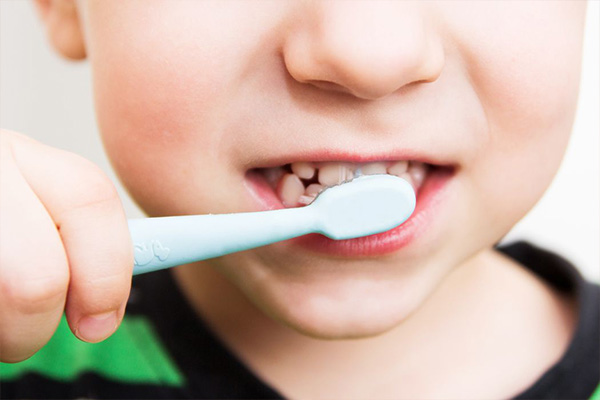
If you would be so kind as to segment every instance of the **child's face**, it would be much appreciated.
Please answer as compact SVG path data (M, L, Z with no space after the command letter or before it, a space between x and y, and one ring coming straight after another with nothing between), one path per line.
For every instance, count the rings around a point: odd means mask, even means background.
M118 173L134 197L151 216L255 211L281 206L276 190L252 178L257 169L281 166L300 161L341 161L350 162L414 160L432 164L418 195L418 209L404 228L378 238L335 244L320 239L309 243L289 241L209 261L266 313L303 332L322 337L346 337L375 334L395 326L424 301L449 273L500 239L539 199L556 171L569 136L576 102L585 4L579 1L549 2L432 2L202 1L133 1L119 2L98 1L81 4L87 51L93 70L99 125L109 154Z

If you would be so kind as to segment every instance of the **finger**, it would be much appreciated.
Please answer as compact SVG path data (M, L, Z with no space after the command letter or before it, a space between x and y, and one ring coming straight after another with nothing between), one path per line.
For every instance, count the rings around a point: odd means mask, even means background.
M69 278L68 263L59 235L51 218L10 159L11 155L3 142L0 169L0 180L2 187L0 194L0 290L0 362L16 362L28 358L41 348L52 336L60 320L64 308Z
M71 329L80 339L91 342L101 341L112 334L122 318L131 285L133 262L133 252L126 217L114 185L98 167L79 156L33 142L27 152L15 151L17 162L32 189L43 202L58 228L67 256L70 268L70 281L66 307L66 315ZM45 173L39 173L45 167Z

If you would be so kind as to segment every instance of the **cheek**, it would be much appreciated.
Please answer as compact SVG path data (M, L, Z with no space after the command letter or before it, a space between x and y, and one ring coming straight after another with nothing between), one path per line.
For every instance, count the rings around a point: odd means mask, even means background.
M577 2L526 2L502 3L482 2L475 5L472 17L476 21L456 30L469 45L462 56L486 116L488 128L479 141L479 147L465 169L473 196L473 210L478 210L486 227L477 227L483 230L495 225L503 233L527 212L541 196L550 183L560 163L570 134L577 98L580 67L584 4Z
M462 44L460 56L483 105L492 129L496 126L504 130L520 131L527 125L534 123L536 128L541 129L554 126L557 121L571 117L579 79L585 2L558 1L554 2L474 2L467 6L448 9L448 24L456 41Z
M142 207L151 214L167 212L172 213L197 210L199 204L209 204L216 191L207 189L220 179L225 179L230 140L224 137L221 126L227 115L227 104L239 73L240 63L233 62L241 55L243 43L236 39L240 32L224 33L221 27L243 10L239 6L234 10L213 4L210 10L202 10L209 6L204 2L129 2L98 2L89 6L94 8L89 24L90 58L92 63L98 120L106 149L120 177ZM179 200L173 204L173 192L178 194Z
M97 83L103 82L97 92L96 106L100 129L107 152L116 170L135 198L143 203L150 201L161 203L165 193L174 191L178 188L194 185L198 181L207 181L210 177L201 172L210 170L217 155L215 151L205 151L202 157L198 157L197 148L214 150L217 145L215 136L211 135L210 121L202 119L201 112L191 112L190 107L196 106L198 110L206 110L201 100L189 101L194 89L181 87L171 79L167 70L149 68L142 72L132 70L138 68L124 60L118 68L106 71L108 80L99 72L95 77ZM141 204L145 208L156 208L160 204Z

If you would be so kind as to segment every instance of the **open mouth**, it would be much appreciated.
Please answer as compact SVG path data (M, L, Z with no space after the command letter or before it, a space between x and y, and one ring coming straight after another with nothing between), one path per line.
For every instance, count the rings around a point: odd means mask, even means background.
M361 175L384 174L391 174L407 180L415 190L417 202L415 210L410 218L403 224L389 231L374 235L353 239L335 241L319 234L311 234L289 241L315 252L344 257L373 256L391 253L405 246L418 236L422 235L433 221L436 210L443 200L446 184L454 175L455 167L447 165L436 165L414 160L388 160L362 163L327 161L311 162L307 161L295 162L272 167L253 168L246 172L245 184L252 197L259 203L261 209L272 209L300 207L310 204L320 192L331 186L337 185Z
M365 163L325 162L298 162L271 168L258 169L257 172L263 174L267 182L275 192L285 207L297 207L310 204L320 192L329 187L343 183L361 175L388 174L400 177L408 181L417 193L423 183L428 171L428 165L421 162L404 160L396 161Z

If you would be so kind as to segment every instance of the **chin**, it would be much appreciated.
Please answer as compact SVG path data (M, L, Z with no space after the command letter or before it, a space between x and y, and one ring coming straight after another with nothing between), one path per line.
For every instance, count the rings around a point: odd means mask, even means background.
M336 304L331 304L327 310L311 307L296 307L292 310L287 310L284 315L275 317L282 323L304 335L318 339L331 340L368 338L383 334L391 330L403 322L410 314L412 310L403 308L395 309L388 304L382 307L375 304L357 309L351 305L340 302Z
M279 322L306 336L327 340L364 338L377 336L389 331L405 321L421 302L425 295L406 290L407 285L388 281L366 280L348 278L326 283L321 282L302 284L284 284L268 292L262 291L259 297L251 299L263 312Z

